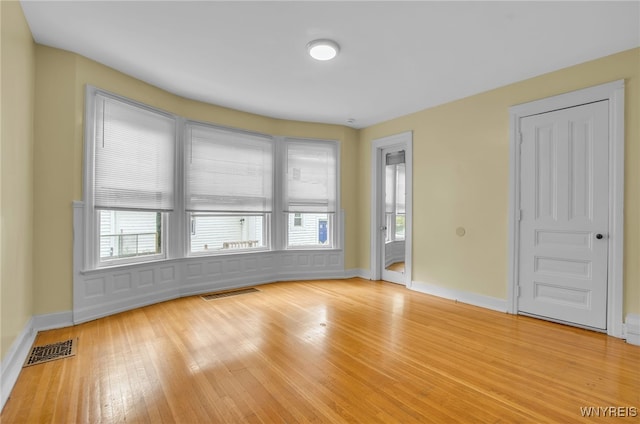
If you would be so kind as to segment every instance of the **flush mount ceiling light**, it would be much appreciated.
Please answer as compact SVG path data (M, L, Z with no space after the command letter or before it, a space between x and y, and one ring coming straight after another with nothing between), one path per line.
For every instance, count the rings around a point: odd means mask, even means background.
M320 39L309 42L306 46L311 57L317 60L324 61L331 60L338 54L339 50L339 45L334 41L326 39Z

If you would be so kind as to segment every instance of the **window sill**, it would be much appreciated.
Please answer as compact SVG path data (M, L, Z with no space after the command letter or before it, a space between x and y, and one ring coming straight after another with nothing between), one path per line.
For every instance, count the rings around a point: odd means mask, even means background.
M156 265L160 263L167 262L175 261L177 259L168 259L165 257L155 259L136 262L118 263L111 264L107 265L103 265L95 268L84 269L79 271L81 275L89 275L109 271L121 269L133 269L143 267L147 267Z
M338 252L344 249L333 247L327 247L311 246L307 247L303 246L292 246L280 251L283 252L307 252L311 251L326 252Z
M190 253L182 259L214 257L236 255L242 255L256 253L268 253L274 251L265 247L263 248L234 249L227 249L209 250L204 252L200 252Z

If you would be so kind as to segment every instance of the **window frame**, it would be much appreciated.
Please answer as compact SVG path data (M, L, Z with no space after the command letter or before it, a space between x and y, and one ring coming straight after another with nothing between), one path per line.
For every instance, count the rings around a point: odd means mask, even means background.
M341 204L341 143L337 140L333 140L309 138L283 137L277 137L278 141L276 153L276 168L277 180L276 178L277 189L281 191L275 195L279 228L278 234L279 238L279 250L291 251L298 250L338 250L342 249ZM284 202L286 185L285 184L287 169L286 157L287 153L286 145L289 144L310 144L321 143L332 147L335 157L335 212L327 213L330 230L328 234L329 244L327 245L315 244L311 245L289 245L288 218L289 213L293 214L294 212L285 212L285 206ZM306 213L302 211L302 216Z
M97 209L95 212L97 223L96 233L97 251L97 267L102 268L123 265L133 264L163 260L167 258L167 248L168 218L167 216L168 212L159 212L147 211L154 213L160 213L161 219L161 253L142 255L118 258L107 260L103 260L100 255L100 220L99 211L124 211L121 209Z
M87 84L85 90L84 127L83 195L84 207L84 226L85 234L83 254L83 264L85 270L98 269L125 265L152 262L169 259L174 256L170 242L173 238L170 232L175 225L175 211L182 206L182 195L178 183L180 170L179 165L182 156L179 129L181 128L180 119L177 115L95 87ZM173 211L146 210L150 212L162 212L162 231L161 244L162 250L161 254L146 255L103 261L100 257L100 235L99 210L125 210L127 209L105 208L96 209L94 201L95 185L95 150L96 128L96 99L98 95L118 101L143 110L162 115L175 121L174 134L174 207Z
M178 178L181 189L179 194L182 202L182 208L179 213L184 219L187 229L183 238L184 247L183 252L183 258L194 257L224 255L239 253L248 253L274 250L273 239L275 207L277 202L275 197L278 192L276 185L278 171L275 167L277 163L278 145L278 137L263 133L225 126L203 121L182 118L178 131L182 137L182 168ZM222 211L210 213L213 215L220 213L239 216L246 215L264 215L264 246L252 248L227 250L223 251L215 250L204 252L191 252L191 214L206 214L210 212L203 211L191 211L186 209L187 183L186 171L187 163L187 153L190 149L188 145L189 141L187 135L189 126L199 126L246 135L270 139L272 144L272 168L271 185L272 189L271 198L271 211L257 212Z

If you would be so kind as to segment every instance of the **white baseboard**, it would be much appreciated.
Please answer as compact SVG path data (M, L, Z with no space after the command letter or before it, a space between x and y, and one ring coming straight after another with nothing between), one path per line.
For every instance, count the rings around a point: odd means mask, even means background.
M33 316L33 327L36 333L42 331L66 327L73 325L73 315L72 311L63 311L49 314L37 315Z
M31 349L37 333L34 328L33 323L34 321L32 317L26 324L24 328L15 340L3 359L0 368L0 411L4 406L17 380L22 368L24 362Z
M354 268L356 269L349 269L344 271L344 278L354 278L358 277L363 279L370 280L370 270L366 269Z
M438 286L433 284L416 281L412 281L410 289L427 294L433 295L439 297L449 299L468 304L500 312L507 312L507 300L496 298L475 293L469 292Z
M23 365L30 352L38 332L41 331L65 327L73 325L72 315L72 311L65 311L61 312L33 316L26 324L23 330L18 336L3 359L0 368L0 411L3 409L20 374Z
M625 321L625 333L624 337L627 343L640 346L640 314L627 314Z

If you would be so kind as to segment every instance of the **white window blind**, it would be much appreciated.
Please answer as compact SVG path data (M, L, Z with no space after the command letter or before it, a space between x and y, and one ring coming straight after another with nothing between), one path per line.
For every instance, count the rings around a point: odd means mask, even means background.
M286 172L283 207L285 212L292 213L336 213L337 176L337 147L335 143L329 142L298 140L288 139L286 143Z
M173 117L106 96L96 93L95 127L94 207L99 209L145 210L164 211L172 210L174 206L175 156L175 129L176 123Z
M272 211L273 197L273 141L271 137L196 123L188 123L186 127L186 136L187 148L185 160L186 196L186 210L192 212L256 212L267 213Z
M395 206L396 198L395 200L396 188L396 165L387 165L385 168L385 209L386 213L395 213Z
M396 165L396 211L394 211L398 214L405 214L406 194L406 183L405 181L406 177L405 164L403 163Z
M386 161L385 174L385 208L387 213L396 213L401 214L405 213L405 150L386 154L385 163Z

